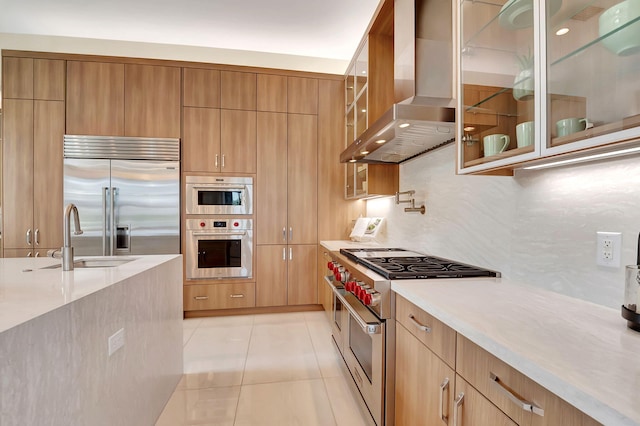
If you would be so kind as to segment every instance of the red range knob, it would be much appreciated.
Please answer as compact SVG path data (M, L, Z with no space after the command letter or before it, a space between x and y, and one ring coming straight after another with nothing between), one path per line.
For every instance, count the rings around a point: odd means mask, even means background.
M333 267L334 263L333 261L329 261L327 264L327 268L332 271L333 271Z
M372 301L372 297L371 293L366 293L363 298L363 300L362 300L365 305L370 305Z
M354 287L355 283L354 281L347 281L345 284L345 290L348 291L352 291Z

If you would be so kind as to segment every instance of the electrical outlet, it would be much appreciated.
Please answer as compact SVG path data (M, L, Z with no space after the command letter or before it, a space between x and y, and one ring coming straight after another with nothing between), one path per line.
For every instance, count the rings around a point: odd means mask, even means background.
M119 349L125 345L125 339L124 328L122 328L108 338L108 355L110 356L114 353Z
M616 268L620 267L621 249L621 244L622 234L617 232L597 232L597 238L596 261L597 265Z

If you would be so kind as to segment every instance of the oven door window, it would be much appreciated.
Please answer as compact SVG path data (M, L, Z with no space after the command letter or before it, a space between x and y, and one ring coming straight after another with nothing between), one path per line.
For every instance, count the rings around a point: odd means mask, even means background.
M232 240L200 240L197 242L198 246L198 268L218 268L241 267L242 250L241 245L241 240L236 239Z
M372 381L373 363L373 341L370 335L366 334L355 320L350 315L349 322L349 346L354 355L370 382Z
M242 205L242 190L238 189L239 190L198 190L198 206L238 206Z

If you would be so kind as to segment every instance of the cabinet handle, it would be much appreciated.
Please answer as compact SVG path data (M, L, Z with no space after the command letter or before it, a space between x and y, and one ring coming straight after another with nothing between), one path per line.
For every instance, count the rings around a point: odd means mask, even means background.
M36 252L34 257L38 258L40 254L39 250L38 252Z
M455 426L461 426L461 414L460 412L462 409L464 401L464 393L462 392L460 393L459 393L454 402L453 424Z
M283 241L286 241L286 227L283 227L282 230L282 237Z
M208 300L209 297L207 296L195 296L194 299L197 300Z
M289 229L289 240L292 241L293 237L293 230L291 226Z
M215 167L217 170L219 163L219 156L217 153L215 156Z
M413 315L414 314L409 314L408 318L413 324L415 326L420 330L426 332L426 333L430 333L431 331L431 327L424 325L420 324L415 318Z
M448 402L449 378L445 378L440 386L440 396L439 415L443 422L447 425L448 415ZM447 397L444 396L445 392L447 392Z
M286 248L283 247L282 252L282 260L285 261L286 261Z
M221 165L222 163L222 168L226 167L225 166L225 154L222 154L222 161Z
M36 228L34 233L35 243L36 246L39 246L39 235L40 233L39 228Z
M31 240L32 231L30 227L26 232L26 241L27 245L31 246L32 244L32 238Z
M504 385L497 375L491 372L490 373L489 378L492 383L497 386L498 390L508 398L512 402L523 410L528 411L540 416L544 416L544 410L532 403L521 399L517 396L509 389Z
M32 253L33 252L29 251L26 256L27 257L32 257Z
M231 293L230 298L243 298L246 296L243 294L232 294Z
M289 249L289 260L293 260L292 248L290 246Z

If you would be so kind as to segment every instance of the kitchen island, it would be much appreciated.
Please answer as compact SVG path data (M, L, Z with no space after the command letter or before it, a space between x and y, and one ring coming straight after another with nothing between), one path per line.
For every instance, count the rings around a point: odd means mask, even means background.
M0 424L5 425L131 425L154 424L182 375L182 260L180 255L159 255L155 256L130 256L134 260L115 267L83 268L67 271L52 266L60 264L60 260L45 258L0 259Z

